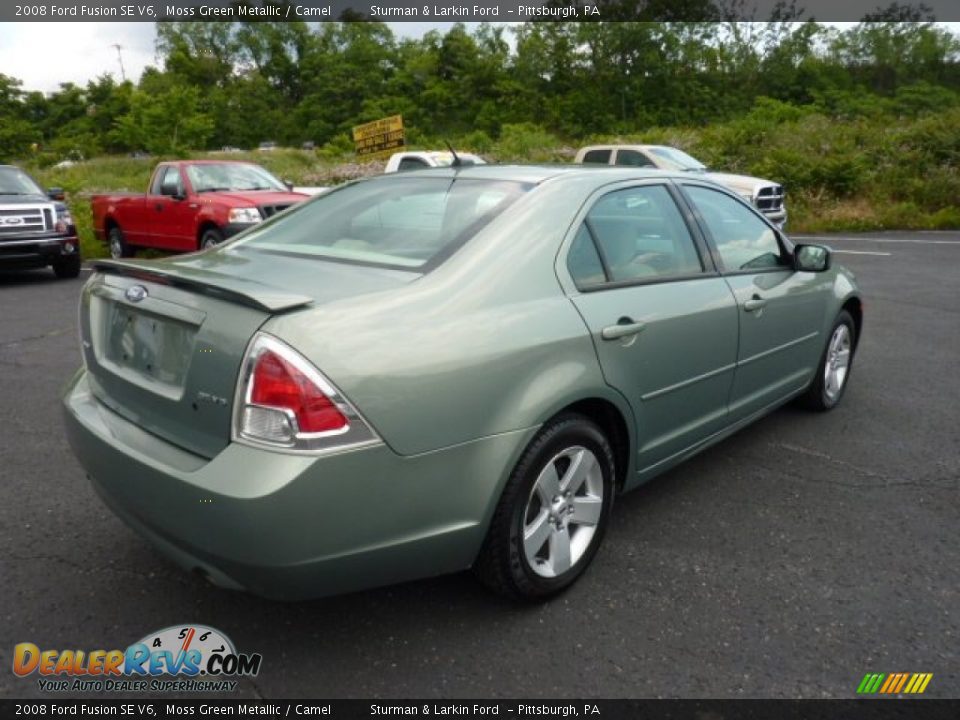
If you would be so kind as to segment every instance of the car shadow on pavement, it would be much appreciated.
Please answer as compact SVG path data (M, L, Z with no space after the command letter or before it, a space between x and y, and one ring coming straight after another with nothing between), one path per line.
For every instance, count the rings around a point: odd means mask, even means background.
M69 283L71 280L58 279L50 268L39 268L41 269L19 270L0 270L0 288L10 286L25 286L46 284ZM86 279L82 272L80 277L71 282L82 282Z

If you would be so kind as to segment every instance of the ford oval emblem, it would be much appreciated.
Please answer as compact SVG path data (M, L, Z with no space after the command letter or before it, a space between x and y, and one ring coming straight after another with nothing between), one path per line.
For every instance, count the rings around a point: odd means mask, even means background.
M19 225L23 223L23 219L20 217L7 217L2 219L2 222L7 225Z
M134 285L126 289L124 294L125 298L132 303L136 303L142 301L148 294L147 289L141 285Z

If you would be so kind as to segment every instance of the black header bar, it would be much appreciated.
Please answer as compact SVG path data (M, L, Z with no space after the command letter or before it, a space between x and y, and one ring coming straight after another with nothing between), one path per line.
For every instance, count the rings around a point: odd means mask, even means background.
M145 719L228 717L281 718L334 718L338 720L405 718L429 718L437 720L570 720L751 720L955 720L960 714L960 700L911 700L895 698L864 700L465 700L269 700L209 699L199 696L194 699L148 700L134 698L121 700L77 699L0 700L0 718L98 718L109 717Z
M408 0L29 0L10 2L5 0L0 6L0 22L68 21L73 22L150 22L163 20L244 22L257 21L280 22L303 21L311 22L372 20L390 22L515 22L537 21L576 22L601 21L673 21L696 22L789 20L846 21L876 20L895 21L960 21L960 0L907 1L893 4L879 0L797 0L793 3L778 0L574 0L446 0L423 2Z

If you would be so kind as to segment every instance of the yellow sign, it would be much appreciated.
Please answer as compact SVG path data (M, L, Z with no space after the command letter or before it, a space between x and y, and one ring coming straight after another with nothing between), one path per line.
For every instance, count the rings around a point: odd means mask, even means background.
M352 133L355 144L356 151L359 156L366 157L390 151L405 145L405 139L402 116L396 115L353 127Z

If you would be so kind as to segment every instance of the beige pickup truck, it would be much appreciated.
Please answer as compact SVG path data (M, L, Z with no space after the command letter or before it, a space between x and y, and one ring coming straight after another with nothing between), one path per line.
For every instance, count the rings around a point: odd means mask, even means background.
M705 174L710 179L730 189L751 203L778 228L784 229L787 219L787 212L784 202L784 190L781 184L755 177L710 171L705 165L686 153L673 147L656 145L612 145L593 145L580 149L575 158L575 163L586 164L656 168Z

